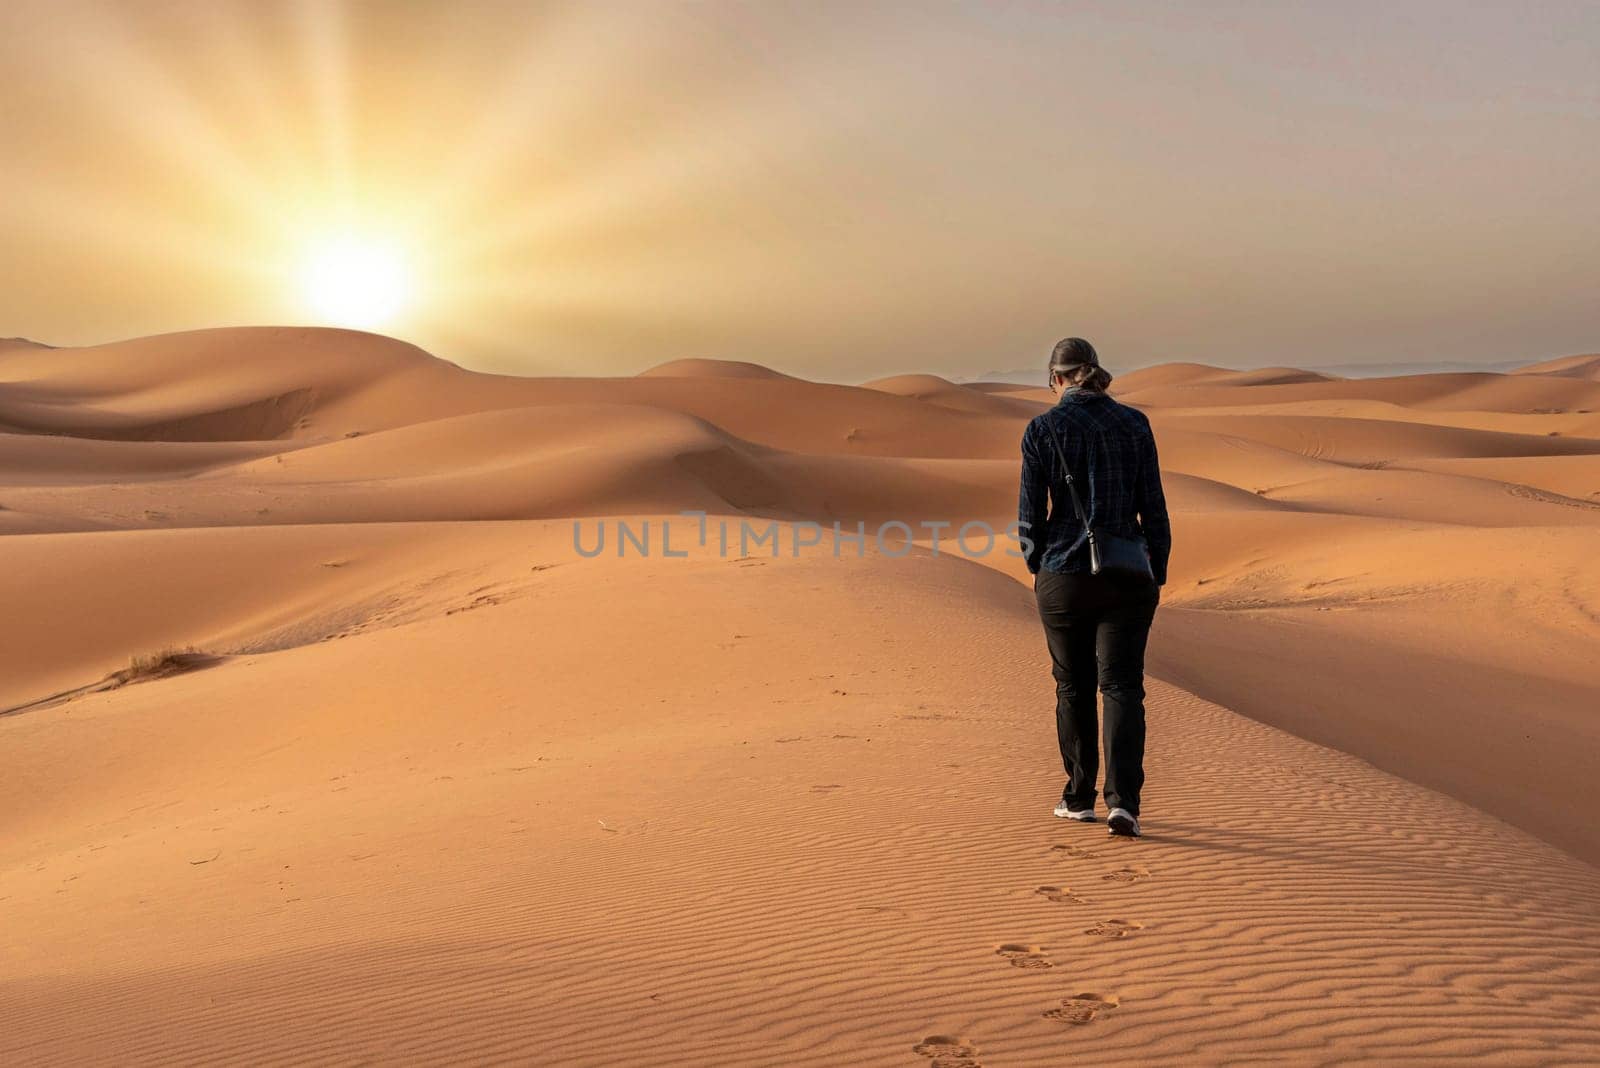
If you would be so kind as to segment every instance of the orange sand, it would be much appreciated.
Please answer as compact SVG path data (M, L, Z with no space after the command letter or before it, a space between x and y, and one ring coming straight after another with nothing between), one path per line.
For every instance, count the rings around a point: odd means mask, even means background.
M473 374L389 339L332 330L214 330L70 351L0 342L0 709L0 1063L432 1062L848 1065L1590 1063L1600 1060L1600 835L1593 823L1600 689L1591 679L1600 611L1600 356L1517 372L1348 381L1286 369L1246 372L1174 364L1125 375L1115 389L1152 416L1166 471L1178 549L1153 640L1147 838L1132 843L1049 817L1060 784L1043 642L1015 559L828 553L580 558L572 546L572 519L661 519L686 509L791 522L1012 519L1019 432L1049 394L904 376L853 387L814 384L748 365L682 360L633 379L514 379ZM95 690L133 656L192 646L222 658L189 673Z

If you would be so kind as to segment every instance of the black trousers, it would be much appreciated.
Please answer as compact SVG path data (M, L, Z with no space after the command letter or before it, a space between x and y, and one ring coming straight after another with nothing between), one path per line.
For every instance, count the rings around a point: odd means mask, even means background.
M1036 597L1047 640L1056 687L1056 725L1061 756L1068 780L1062 796L1074 809L1094 806L1100 753L1096 709L1096 688L1103 695L1106 768L1104 795L1108 805L1139 814L1146 731L1144 701L1144 657L1148 635L1159 600L1159 588L1150 580L1132 573L1059 573L1041 570L1035 580Z

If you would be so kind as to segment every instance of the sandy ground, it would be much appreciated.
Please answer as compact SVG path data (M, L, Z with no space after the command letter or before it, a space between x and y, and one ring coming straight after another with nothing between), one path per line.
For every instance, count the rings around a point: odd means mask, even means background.
M809 383L753 366L687 360L632 379L530 380L474 375L397 342L334 330L205 331L73 351L0 341L0 709L0 1062L98 1062L1007 1065L1467 1062L1576 1065L1600 1061L1600 838L1592 824L1600 690L1588 676L1600 627L1600 358L1574 358L1524 372L1344 381L1284 368L1246 373L1175 364L1127 375L1116 388L1156 424L1179 543L1153 641L1147 837L1134 843L1049 817L1059 786L1046 662L1025 574L1006 556L787 549L802 521L1010 520L1022 423L1050 400L1043 391L904 376L853 388ZM780 555L696 549L692 519L672 520L683 558L577 554L572 524L661 523L684 508L785 523ZM131 658L191 646L195 670L116 686Z

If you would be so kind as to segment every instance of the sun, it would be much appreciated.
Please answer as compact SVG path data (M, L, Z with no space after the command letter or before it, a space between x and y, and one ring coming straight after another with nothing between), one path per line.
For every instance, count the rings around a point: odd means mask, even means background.
M340 234L318 238L308 244L302 256L298 271L301 298L307 310L323 324L370 330L392 325L406 313L414 299L413 272L408 258L398 242L358 235Z

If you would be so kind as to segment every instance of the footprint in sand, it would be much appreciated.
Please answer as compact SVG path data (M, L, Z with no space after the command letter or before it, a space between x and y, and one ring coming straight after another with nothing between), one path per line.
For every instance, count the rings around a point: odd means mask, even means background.
M1086 901L1074 893L1071 888L1048 886L1040 886L1035 892L1053 903L1083 905Z
M1119 939L1127 937L1137 931L1143 929L1143 925L1139 922L1113 918L1102 921L1084 931L1085 934L1111 939Z
M981 1068L980 1062L976 1058L978 1050L977 1046L965 1038L949 1035L933 1035L925 1038L912 1048L914 1053L930 1059L930 1068Z
M1115 870L1104 875L1103 880L1122 883L1132 883L1148 879L1151 874L1148 869L1135 865L1129 865Z
M1081 846L1065 844L1058 844L1051 847L1053 852L1060 852L1075 859L1093 859L1097 854Z
M1088 1024L1103 1015L1117 1008L1120 1002L1117 996L1087 992L1063 999L1059 1008L1046 1011L1043 1017L1079 1026Z
M1015 967L1027 969L1047 969L1053 967L1053 963L1046 957L1043 948L1035 945L1016 943L999 945L996 950L997 954L1005 958Z

